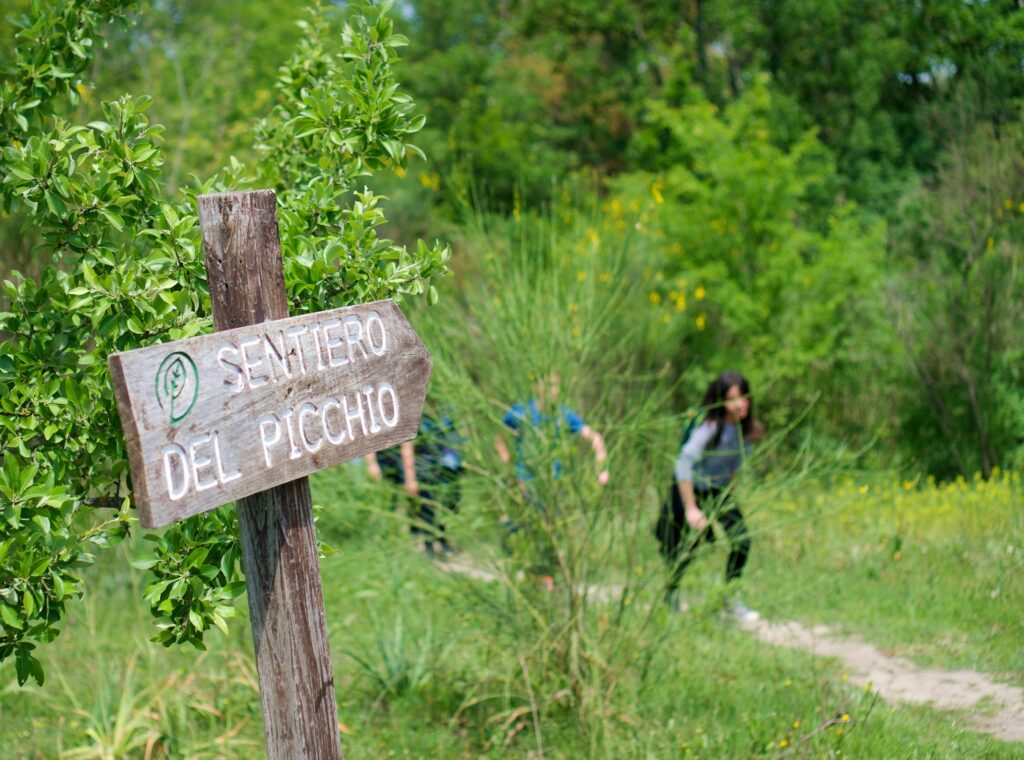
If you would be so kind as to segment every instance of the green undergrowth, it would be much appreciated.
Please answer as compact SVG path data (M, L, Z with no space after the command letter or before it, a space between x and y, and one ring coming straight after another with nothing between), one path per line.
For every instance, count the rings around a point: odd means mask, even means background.
M657 604L662 568L647 530L658 495L653 487L640 495L636 514L610 518L595 534L595 550L610 562L593 568L587 579L599 587L628 582L624 592L595 607L588 623L595 638L631 637L615 646L614 693L595 710L601 720L583 727L561 684L535 680L547 640L542 629L523 625L530 606L558 606L561 596L538 595L529 578L512 578L515 565L499 548L500 532L490 525L482 474L469 477L463 512L449 520L453 541L464 551L459 560L507 577L491 584L444 572L418 552L391 492L367 482L358 463L321 474L315 479L321 536L335 549L324 559L323 576L344 741L349 757L524 757L543 748L546 757L767 757L797 747L807 756L888 757L1013 757L1019 748L973 733L965 716L914 707L885 707L844 679L841 664L765 645L721 622L717 612L725 550L721 545L702 552L682 588L696 608L690 615L669 616ZM748 484L740 497L750 519L754 548L742 594L769 619L825 623L861 636L890 654L945 668L972 667L1014 684L1022 681L1019 572L1022 529L1019 475L938 485L867 474L836 479L830 486L808 481L780 487L774 477ZM8 727L0 738L0 757L257 757L262 743L251 643L244 619L236 622L228 639L212 634L207 652L162 648L146 640L153 633L139 593L146 576L129 565L142 542L130 542L86 574L97 594L75 608L64 636L46 653L46 689L16 688L12 671L5 672L0 710ZM846 714L851 718L804 737Z
M997 473L989 480L957 481L945 484L873 477L844 478L829 490L810 490L787 494L755 516L764 536L756 543L749 590L770 617L830 624L861 635L890 654L941 667L978 669L1010 683L1024 684L1024 624L1019 613L1024 603L1024 586L1020 583L1024 562L1024 494L1019 473Z
M586 682L573 688L558 661L560 631L547 627L565 601L565 588L544 592L528 574L509 573L509 561L487 536L472 483L462 512L450 520L452 537L462 550L457 562L489 569L499 580L474 579L426 559L408 534L406 518L386 489L368 483L356 464L321 474L313 481L321 534L334 549L322 560L323 580L344 747L348 758L594 757L687 758L805 757L1011 758L1021 747L975 733L964 715L885 703L847 678L839 662L761 643L722 618L717 607L724 548L716 547L697 560L683 587L696 606L689 614L671 614L657 602L661 571L652 541L634 536L644 561L633 564L634 580L607 601L590 601L582 633L583 651L606 659L579 669ZM804 489L801 497L778 501L772 511L758 505L772 482L749 494L755 543L743 596L770 618L834 623L896 653L946 666L971 665L1019 680L1019 631L1011 613L1021 602L1012 583L991 599L991 585L1012 574L1020 519L1007 509L1020 491L1015 475L987 483L882 485L878 477ZM1 756L14 758L87 757L260 757L263 751L256 677L248 625L239 618L228 637L213 632L205 652L157 646L139 590L147 579L129 563L143 544L136 539L86 572L97 593L73 608L64 636L41 653L50 678L44 689L16 687L13 668L0 673ZM898 548L887 532L900 526ZM989 551L1001 541L1003 556Z

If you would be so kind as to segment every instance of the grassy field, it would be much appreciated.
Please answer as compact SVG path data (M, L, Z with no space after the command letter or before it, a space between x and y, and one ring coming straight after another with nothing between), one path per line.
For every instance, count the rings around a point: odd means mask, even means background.
M681 386L705 382L701 367L673 368L666 348L673 340L644 283L648 256L628 225L590 228L583 218L576 223L471 230L463 244L477 249L454 287L431 310L408 310L435 359L428 404L451 413L459 423L467 469L462 510L449 525L462 562L490 573L490 583L443 570L417 551L392 493L368 481L359 462L318 473L313 480L321 537L330 548L321 564L343 740L349 758L745 758L749 757L1020 758L1024 749L972 731L966 715L881 703L871 690L854 685L838 662L764 644L722 617L724 542L703 551L682 584L691 612L677 615L660 603L665 574L651 531L679 438ZM1013 685L1024 682L1022 482L1018 473L941 485L865 469L871 458L844 454L839 445L811 445L812 418L778 409L738 491L755 545L740 594L770 620L827 623L895 654L938 667L973 668ZM248 625L238 619L227 636L212 630L205 651L166 650L148 640L154 632L141 594L147 575L130 564L148 548L137 536L84 570L91 593L74 608L58 641L40 650L48 680L44 688L17 688L13 666L0 670L0 758L251 758L263 754L258 694ZM493 440L510 401L529 397L534 380L555 371L562 376L562 397L608 438L611 483L600 488L591 453L567 440L552 452L565 465L563 478L538 475L526 500L494 453ZM556 579L553 594L537 583L537 568L546 564ZM523 528L511 540L498 525L506 514ZM586 588L614 589L598 601Z
M634 576L622 595L607 603L586 605L575 644L583 661L573 669L565 661L564 607L573 603L562 590L543 593L529 577L489 583L443 571L416 550L399 515L387 508L388 494L365 482L359 469L340 468L315 478L321 533L335 550L323 560L323 577L344 744L348 757L532 757L740 758L753 756L899 758L1017 758L1024 748L973 733L961 715L883 704L869 691L851 685L836 662L762 644L717 614L723 548L697 561L683 588L689 597L707 602L688 614L671 614L657 602L661 570L652 539L639 532L619 537ZM898 654L940 666L976 668L1017 684L1024 673L1020 572L1023 537L1019 476L1004 474L992 481L948 484L891 483L878 476L811 486L776 501L771 481L749 496L755 545L743 596L770 618L834 623ZM167 650L146 640L151 633L140 591L145 576L128 564L140 541L110 554L87 574L95 593L76 609L60 640L43 651L49 681L43 689L16 687L12 667L2 671L0 757L61 757L255 757L263 754L258 702L247 624L239 620L229 637L211 634L208 651ZM485 509L471 497L451 527L464 556L501 574L511 561L478 537Z

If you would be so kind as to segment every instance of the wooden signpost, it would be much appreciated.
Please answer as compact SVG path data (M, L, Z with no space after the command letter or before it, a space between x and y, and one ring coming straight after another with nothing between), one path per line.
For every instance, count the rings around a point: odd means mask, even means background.
M409 440L417 434L431 363L429 354L393 301L382 301L289 318L273 191L200 195L198 202L216 333L111 355L109 363L131 465L133 494L143 527L160 526L237 500L268 758L340 758L337 716L311 502L307 474Z

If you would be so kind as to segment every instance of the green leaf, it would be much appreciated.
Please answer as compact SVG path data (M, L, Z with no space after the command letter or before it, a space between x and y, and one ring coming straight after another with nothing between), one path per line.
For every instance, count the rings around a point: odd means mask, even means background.
M0 620L9 627L19 630L23 629L24 623L20 616L15 609L6 603L0 602Z
M228 635L229 632L227 623L220 615L214 612L209 616L212 622L224 635Z
M116 212L111 209L100 207L99 212L118 232L123 231L125 226L124 219Z

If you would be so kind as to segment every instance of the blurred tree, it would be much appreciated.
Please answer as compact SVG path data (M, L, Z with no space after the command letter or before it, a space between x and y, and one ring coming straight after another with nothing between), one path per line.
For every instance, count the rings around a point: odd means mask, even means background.
M784 149L773 138L775 106L767 82L755 81L721 111L695 91L681 108L657 102L650 106L649 128L661 134L662 172L626 174L614 183L623 207L648 207L654 236L661 241L663 254L661 271L651 273L650 306L662 312L661 350L681 371L694 373L683 389L692 404L710 375L730 365L740 368L756 382L761 398L769 400L768 422L782 424L801 414L819 395L821 427L837 435L859 432L864 438L883 421L876 406L864 403L869 412L854 420L848 413L849 405L875 391L863 376L884 361L887 326L882 322L880 301L885 245L884 223L862 213L850 200L820 208L821 189L836 181L832 155L810 129Z
M904 182L916 171L930 171L940 147L962 124L960 102L969 99L977 119L999 124L1015 118L1024 92L1024 11L1016 0L971 3L960 0L928 0L910 3L875 0L734 0L709 4L710 46L727 61L729 72L766 70L783 93L796 100L806 114L807 124L819 124L823 141L834 149L850 196L879 210L891 210ZM730 72L730 83L739 80ZM713 88L710 97L721 97Z
M997 465L1024 465L1024 344L1018 334L1024 311L1024 235L1021 224L1024 211L1024 128L1019 124L1001 127L984 124L954 140L942 157L936 178L908 194L901 205L898 224L893 230L891 250L901 272L892 283L890 302L894 319L907 350L913 381L908 384L902 416L902 436L930 469L944 475L980 471L987 478Z
M511 0L497 4L473 0L411 2L407 18L408 32L417 43L402 69L411 89L426 106L435 142L432 146L445 180L460 186L476 183L492 204L507 210L515 206L518 187L521 203L535 204L550 198L553 182L584 166L608 175L628 168L627 147L647 97L659 93L673 59L691 36L688 25L693 7L681 14L676 3L577 0L545 6Z
M242 160L253 158L250 125L273 106L276 72L302 35L297 24L308 4L297 0L266 0L258 3L224 0L212 3L195 0L144 0L131 18L131 27L111 30L110 44L99 53L91 74L98 92L153 92L152 118L167 126L165 190L172 192L188 181L189 175L208 176L224 165L232 154ZM87 105L96 106L90 92Z

